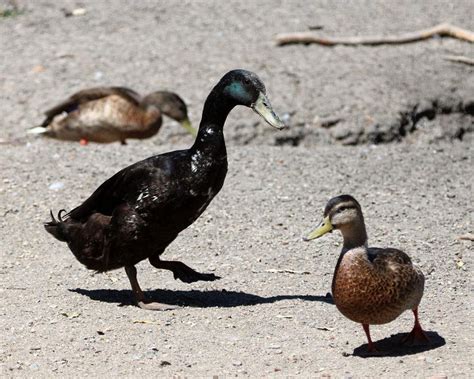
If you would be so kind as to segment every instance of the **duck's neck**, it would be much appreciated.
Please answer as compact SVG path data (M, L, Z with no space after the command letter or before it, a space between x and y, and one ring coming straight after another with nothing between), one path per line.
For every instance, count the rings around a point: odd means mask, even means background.
M345 227L340 227L341 232L343 236L344 241L342 250L339 256L335 269L335 273L333 279L332 285L333 297L335 292L335 282L336 276L343 258L348 251L355 248L364 246L367 247L367 239L368 241L365 225L362 218L362 222L358 223L355 225L349 225Z
M344 240L343 245L343 252L347 251L351 249L363 246L367 246L367 241L368 239L366 230L365 225L362 218L361 222L354 223L340 228Z
M227 117L236 104L232 102L227 98L217 86L211 92L205 102L201 121L198 133L194 144L191 150L207 153L214 153L225 154L225 143L223 133L223 127Z

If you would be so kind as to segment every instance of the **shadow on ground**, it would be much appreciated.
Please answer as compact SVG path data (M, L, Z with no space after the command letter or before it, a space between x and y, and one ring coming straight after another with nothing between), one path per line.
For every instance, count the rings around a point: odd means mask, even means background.
M438 348L446 344L445 339L436 332L432 331L425 332L430 340L430 344L417 346L405 346L399 343L408 333L399 333L375 342L376 347L379 351L375 353L367 353L368 344L364 344L358 347L354 350L352 355L365 358L374 357L397 357L416 354Z
M197 290L184 291L162 290L155 290L145 292L147 300L173 305L177 305L187 307L199 307L203 308L212 307L233 307L272 303L279 301L299 299L305 301L317 301L332 304L334 303L330 294L324 296L310 295L281 295L266 297L256 295L243 292L220 290L203 291ZM118 303L121 305L129 305L133 304L131 291L127 290L117 290L109 289L89 290L77 288L68 290L88 297L93 300L111 303Z

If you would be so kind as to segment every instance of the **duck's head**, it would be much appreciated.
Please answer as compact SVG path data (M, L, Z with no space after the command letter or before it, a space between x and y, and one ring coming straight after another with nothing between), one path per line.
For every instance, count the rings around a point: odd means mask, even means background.
M234 105L242 105L252 108L258 114L264 118L267 123L276 128L281 129L285 127L285 125L274 111L266 95L266 90L264 84L255 73L241 69L237 69L229 72L222 78L217 86L225 97Z
M187 107L184 101L180 96L175 93L166 91L157 91L150 94L145 97L143 102L148 105L156 106L161 112L163 114L175 120L181 124L188 132L195 136L196 136L197 132L192 126L189 120L188 116Z
M340 195L329 200L324 210L324 216L323 220L317 228L303 239L307 241L318 238L335 229L340 230L344 236L349 235L354 231L358 231L362 227L365 235L364 221L361 207L355 198L350 195Z

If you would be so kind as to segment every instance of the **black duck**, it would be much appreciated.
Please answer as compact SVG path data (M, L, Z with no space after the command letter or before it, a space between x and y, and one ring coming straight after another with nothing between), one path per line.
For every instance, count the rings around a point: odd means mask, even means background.
M135 264L147 258L154 267L173 271L175 278L187 283L198 281L212 281L219 278L214 274L200 273L180 262L162 260L160 257L166 248L179 234L199 217L222 187L227 173L227 157L223 128L227 115L237 105L243 105L251 108L260 115L271 125L279 129L285 126L274 112L267 98L264 85L256 74L243 70L234 70L227 73L212 90L205 103L200 126L195 142L190 149L170 152L153 156L123 169L106 181L82 204L63 216L63 211L45 225L46 230L59 240L66 242L77 259L89 269L103 272L124 267L128 276L137 304L144 309L168 309L165 305L146 301L137 280Z

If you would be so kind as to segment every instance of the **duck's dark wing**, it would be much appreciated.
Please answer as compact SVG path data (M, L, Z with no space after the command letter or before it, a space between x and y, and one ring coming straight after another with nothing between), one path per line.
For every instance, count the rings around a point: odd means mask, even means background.
M70 113L78 109L80 105L85 103L103 98L112 95L120 96L134 105L139 105L141 98L139 94L129 88L123 87L97 87L95 88L85 89L74 94L63 102L45 112L46 117L41 126L45 127L50 124L54 117L64 112Z
M368 250L368 256L370 261L376 265L387 265L391 263L401 265L411 265L412 263L411 258L404 252L400 250L393 248L380 248L370 247Z
M135 192L140 182L150 174L145 165L141 165L137 163L122 170L117 173L100 185L92 195L79 206L68 213L68 216L76 220L84 220L94 213L100 213L108 216L112 215L114 209L125 201L128 195Z
M117 173L100 185L94 193L85 201L79 206L68 213L67 216L76 220L84 220L94 213L100 213L104 215L111 216L115 208L125 203L132 205L139 199L141 192L153 189L154 204L166 204L168 198L173 196L173 191L167 185L171 173L176 171L175 162L183 158L186 154L186 150L181 151L176 151L151 157L127 167Z

